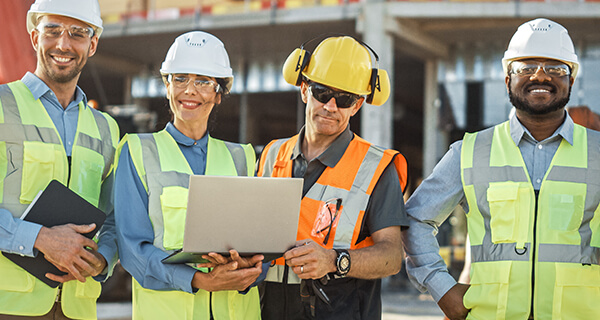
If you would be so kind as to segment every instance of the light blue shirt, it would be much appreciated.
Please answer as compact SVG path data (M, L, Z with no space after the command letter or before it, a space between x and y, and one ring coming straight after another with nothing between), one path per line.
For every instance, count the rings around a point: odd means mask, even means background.
M66 109L62 107L52 90L40 79L28 71L21 80L27 86L35 100L39 99L46 110L56 128L68 156L70 157L76 133L79 111L79 102L84 102L84 108L88 108L86 96L80 87L76 87L73 101L70 102ZM36 256L38 251L32 247L42 226L15 218L7 209L0 209L0 250L30 256ZM103 183L100 201L107 212L107 218L101 231L98 252L104 256L111 271L117 259L116 237L114 229L114 216L112 212L112 175ZM111 272L104 275L96 277L96 280L104 280Z
M40 79L28 71L22 79L21 79L31 92L35 99L40 99L44 107L47 111L56 127L62 140L68 155L70 155L77 125L78 113L79 109L78 106L79 102L86 99L85 95L79 87L76 88L75 96L75 100L71 102L66 110L62 108L58 100L50 88ZM41 226L37 224L26 222L14 217L8 210L0 208L0 250L29 256L34 256L38 253L33 247Z
M196 269L182 264L164 264L160 261L169 255L153 245L154 235L153 227L148 212L148 195L139 177L132 161L127 143L125 142L118 162L114 192L115 200L115 214L117 226L117 234L121 264L144 288L156 290L178 290L188 292L195 292L191 285ZM166 127L167 132L174 138L191 168L194 174L200 175L205 173L208 138L208 133L199 140L194 140L186 136L176 129L172 123L168 123Z
M422 292L428 290L437 302L451 288L457 283L449 273L445 264L439 253L439 245L435 237L438 227L445 221L456 206L461 205L468 213L468 207L462 185L460 167L462 141L458 141L451 145L449 150L435 167L431 175L425 180L421 184L407 202L406 207L410 219L409 228L402 233L405 250L407 255L406 264L409 277L415 286ZM553 157L563 139L573 145L573 136L574 124L567 112L565 120L552 136L540 142L536 141L531 134L518 120L514 115L510 120L510 133L513 140L520 150L532 183L535 190L539 190L545 174L549 167Z

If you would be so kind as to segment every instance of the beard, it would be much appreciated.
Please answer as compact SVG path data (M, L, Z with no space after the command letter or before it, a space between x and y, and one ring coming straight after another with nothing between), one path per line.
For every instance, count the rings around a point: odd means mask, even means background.
M508 89L509 87L509 98L512 105L517 109L525 112L532 115L543 115L557 111L565 107L570 99L570 96L572 87L570 85L568 93L565 97L554 102L548 105L544 108L536 108L534 107L524 99L517 95L513 94L511 83L512 79L509 77ZM551 84L548 85L552 86L554 91L556 91L556 87Z
M80 74L87 61L87 56L82 57L74 66L55 66L51 61L52 58L48 54L41 57L42 64L42 68L47 77L51 79L57 83L67 83L77 78ZM38 61L40 58L38 56Z

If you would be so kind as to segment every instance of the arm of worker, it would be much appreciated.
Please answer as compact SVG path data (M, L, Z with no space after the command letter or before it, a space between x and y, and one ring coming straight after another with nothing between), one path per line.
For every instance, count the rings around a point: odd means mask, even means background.
M115 180L115 215L119 254L123 266L144 288L156 290L179 290L191 293L200 288L209 291L226 290L235 290L242 286L247 286L255 280L261 272L260 267L237 270L237 263L233 262L216 268L209 273L204 273L183 264L165 264L160 261L169 254L153 245L154 236L153 227L148 214L148 199L147 194L138 176L130 156L128 146L124 144L117 166Z
M33 223L16 218L6 209L0 209L0 251L34 257L38 251L33 247L39 232L42 227L41 225Z
M373 190L371 198L365 212L365 222L359 234L359 241L370 235L375 245L355 250L349 250L351 261L351 266L347 276L364 279L376 279L395 274L401 269L403 255L401 240L401 226L408 226L408 220L404 205L398 174L392 163L385 170ZM321 244L310 240L304 240L297 242L298 246L286 252L284 256L287 265L302 279L318 279L328 273L335 272L337 255L335 251L324 249Z
M462 288L449 273L445 263L439 253L439 245L435 237L439 227L448 217L457 204L461 204L467 211L460 173L460 156L462 143L460 141L451 145L450 149L434 169L432 174L425 180L420 185L407 202L407 210L409 217L409 228L402 233L404 249L407 255L406 262L407 272L411 281L422 292L428 290L443 311L452 319L464 317L468 311L462 304L462 296L466 290L457 290ZM448 301L452 301L453 305L446 305Z

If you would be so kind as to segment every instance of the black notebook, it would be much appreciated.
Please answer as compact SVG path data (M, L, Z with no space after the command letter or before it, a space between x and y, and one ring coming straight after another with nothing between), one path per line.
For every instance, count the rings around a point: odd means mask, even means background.
M93 231L83 235L89 238L93 238L103 224L106 218L105 213L56 180L52 180L43 192L34 199L26 214L22 219L28 221L37 223L47 227L51 227L71 223L79 225L95 223L96 227ZM60 275L67 274L59 270L44 257L43 253L39 252L35 258L2 252L4 256L18 265L43 282L53 288L57 287L60 283L48 279L44 274L49 273Z

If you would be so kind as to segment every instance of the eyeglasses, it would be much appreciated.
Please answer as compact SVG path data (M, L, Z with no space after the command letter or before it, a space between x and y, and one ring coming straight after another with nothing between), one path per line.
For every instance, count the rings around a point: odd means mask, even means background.
M520 76L530 76L538 72L540 68L548 75L552 77L561 77L565 76L570 75L570 68L566 64L550 65L546 65L545 63L537 62L529 62L515 61L511 63L511 72Z
M331 230L337 218L339 210L340 210L342 202L342 198L334 198L327 201L323 204L329 214L329 218L328 223L325 227L318 230L316 232L317 235L323 233L327 229L327 233L323 240L323 245L327 245ZM334 212L332 212L332 206L334 206Z
M323 85L317 83L311 82L309 85L308 89L314 98L321 103L325 104L331 100L331 98L335 98L336 104L338 108L348 108L354 105L358 100L361 96L352 93L336 91L330 88Z
M220 85L216 82L212 80L200 79L194 79L193 82L194 86L198 91L202 93L207 94L220 91ZM169 74L167 78L168 82L172 83L176 87L181 89L186 88L192 80L189 76L179 75L175 75Z
M36 29L45 37L55 39L60 37L66 31L71 39L77 41L82 41L86 40L90 38L94 35L94 29L91 27L85 27L73 25L71 26L66 26L61 24L48 22L50 23L43 23L38 25Z

